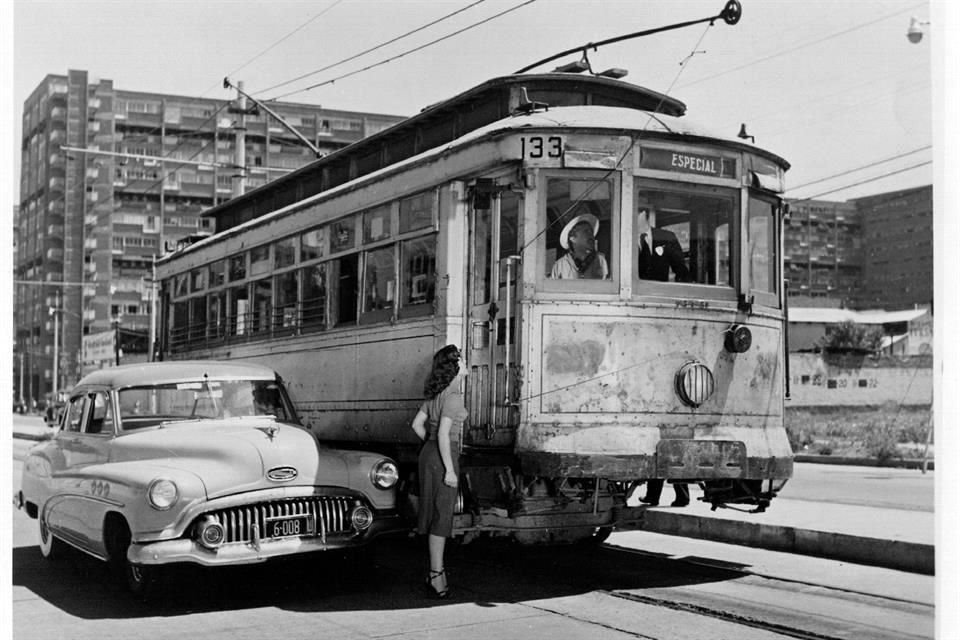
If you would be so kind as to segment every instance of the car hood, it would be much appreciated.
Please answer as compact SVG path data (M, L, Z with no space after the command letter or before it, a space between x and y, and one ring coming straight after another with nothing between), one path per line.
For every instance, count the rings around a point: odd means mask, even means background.
M347 459L342 453L319 445L312 434L299 427L279 423L271 419L246 418L242 419L174 423L153 429L124 434L114 441L110 455L112 462L143 461L156 466L192 473L202 480L209 498L245 491L284 486L349 486ZM284 472L276 480L266 477L269 471L282 468ZM296 469L295 476L291 478L289 469Z

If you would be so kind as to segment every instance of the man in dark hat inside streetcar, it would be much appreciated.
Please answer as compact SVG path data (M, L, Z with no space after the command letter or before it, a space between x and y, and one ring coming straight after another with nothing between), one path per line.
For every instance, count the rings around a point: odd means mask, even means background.
M596 237L599 230L599 219L590 213L574 216L563 228L560 235L560 244L567 252L553 264L550 277L560 279L608 279L609 269L605 256L596 250Z
M668 230L656 228L656 210L648 204L642 202L638 207L638 213L636 221L639 250L638 270L639 278L649 280L668 281L671 269L676 282L690 282L690 275L683 256L683 250L675 234Z

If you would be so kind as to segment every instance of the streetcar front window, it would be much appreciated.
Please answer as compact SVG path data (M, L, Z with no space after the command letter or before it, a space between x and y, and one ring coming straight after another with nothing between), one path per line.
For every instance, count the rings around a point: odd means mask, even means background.
M546 248L545 253L544 275L550 280L573 280L610 281L613 276L613 242L615 223L613 211L614 180L608 177L549 177L546 181L546 221L544 239Z
M729 189L706 187L685 190L666 186L659 188L642 187L636 192L634 226L636 237L636 251L635 276L640 282L639 292L643 292L649 282L685 283L731 287L735 281L735 261L731 259L731 233L735 228L737 204L736 192Z

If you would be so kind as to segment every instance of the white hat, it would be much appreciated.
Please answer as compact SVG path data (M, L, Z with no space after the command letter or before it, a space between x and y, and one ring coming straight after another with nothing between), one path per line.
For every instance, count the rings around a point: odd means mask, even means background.
M591 214L581 214L570 220L561 231L560 239L561 245L566 250L570 251L569 242L569 234L576 225L582 222L588 222L592 227L594 238L599 230L599 221L597 217Z

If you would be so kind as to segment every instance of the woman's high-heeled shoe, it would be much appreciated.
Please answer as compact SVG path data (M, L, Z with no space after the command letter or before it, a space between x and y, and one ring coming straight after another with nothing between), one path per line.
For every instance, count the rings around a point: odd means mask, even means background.
M445 587L442 591L433 586L433 581L438 578L445 576L445 570L436 571L430 570L425 586L427 591L428 595L437 599L446 599L449 595L449 588Z

